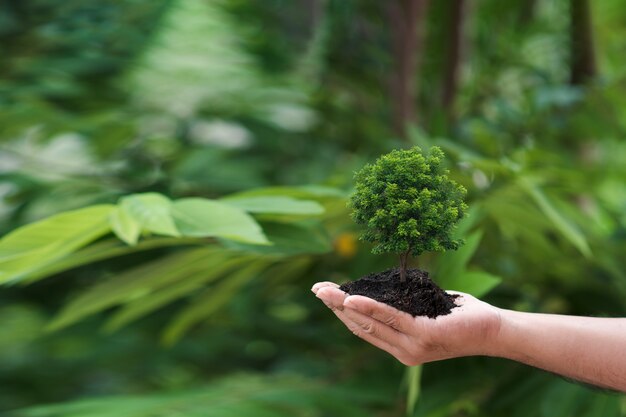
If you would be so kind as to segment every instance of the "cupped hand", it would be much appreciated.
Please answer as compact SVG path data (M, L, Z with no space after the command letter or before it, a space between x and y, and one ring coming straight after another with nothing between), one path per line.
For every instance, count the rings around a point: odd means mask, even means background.
M449 293L459 295L454 302L458 305L450 314L432 319L424 316L414 317L385 304L363 296L351 296L340 290L337 284L330 282L321 282L314 285L312 290L356 336L389 353L404 364L410 366L450 358L474 355L490 355L493 343L499 332L501 322L499 309L479 300L468 294L449 291Z

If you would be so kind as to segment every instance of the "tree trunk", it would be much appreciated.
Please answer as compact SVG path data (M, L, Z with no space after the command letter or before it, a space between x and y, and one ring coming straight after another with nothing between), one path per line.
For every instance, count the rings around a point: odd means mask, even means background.
M523 0L520 2L520 6L518 18L518 27L523 30L534 18L537 4L537 0Z
M407 251L400 254L400 281L402 282L406 282L407 269L408 257L409 259L411 249L407 250Z
M443 73L441 95L441 103L448 119L454 118L454 101L457 94L463 50L463 29L465 18L465 0L456 0L450 3L450 15L447 20L448 26L445 50L445 56L443 64Z
M311 38L315 35L318 25L324 12L322 0L305 0L305 9L307 13L308 20L308 24L310 28Z
M391 81L393 116L393 123L396 133L406 138L406 127L408 123L417 122L416 106L418 69L420 65L424 41L424 24L428 0L389 0L390 29L392 33L394 69Z
M570 82L573 85L581 85L586 83L595 77L597 70L593 38L592 19L589 0L570 0L570 55L571 53Z

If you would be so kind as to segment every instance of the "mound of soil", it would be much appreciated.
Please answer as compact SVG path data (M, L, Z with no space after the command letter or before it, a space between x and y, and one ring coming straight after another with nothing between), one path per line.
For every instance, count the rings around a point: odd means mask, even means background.
M400 271L398 267L381 272L369 274L355 281L346 283L340 286L341 290L351 295L362 295L387 304L397 309L408 313L414 316L427 316L431 318L449 314L453 308L457 306L453 300L458 296L446 293L430 279L427 272L417 269L408 269L405 283L400 281Z

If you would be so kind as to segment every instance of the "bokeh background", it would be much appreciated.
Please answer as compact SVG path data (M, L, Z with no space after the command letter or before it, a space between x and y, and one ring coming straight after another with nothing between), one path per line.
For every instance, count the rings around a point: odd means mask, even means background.
M308 290L316 280L345 281L395 264L394 256L373 256L362 242L345 206L354 171L389 149L437 145L447 153L451 175L467 188L471 213L458 230L468 243L458 252L424 255L419 261L443 287L471 292L500 307L539 312L603 316L626 315L626 4L621 0L371 0L5 0L0 3L0 233L22 233L0 241L0 413L13 417L336 416L438 416L609 417L626 415L626 403L620 395L578 385L536 369L496 358L463 358L408 369L351 335ZM275 245L265 246L168 232L163 207L189 196L240 202ZM134 245L132 221L89 233L94 215L124 205L142 208L137 215L153 216ZM33 230L21 227L41 220Z

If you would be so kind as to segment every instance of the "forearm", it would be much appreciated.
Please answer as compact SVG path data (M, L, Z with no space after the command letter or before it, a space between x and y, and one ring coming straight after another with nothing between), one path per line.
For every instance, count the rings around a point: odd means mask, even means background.
M526 313L507 310L501 310L501 325L496 339L486 353L492 356L498 356L514 360L594 385L626 392L626 319L618 318L598 318Z

